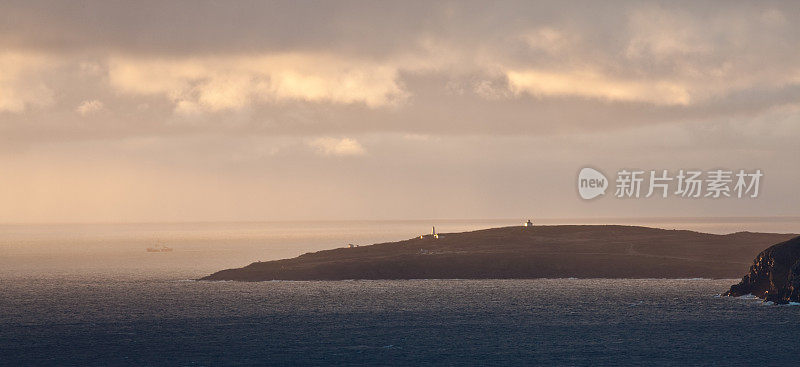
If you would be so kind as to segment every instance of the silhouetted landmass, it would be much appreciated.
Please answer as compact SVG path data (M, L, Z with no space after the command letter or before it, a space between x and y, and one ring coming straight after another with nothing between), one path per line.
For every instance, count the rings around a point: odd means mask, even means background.
M751 294L767 301L772 301L776 303L800 302L800 236L772 246L757 255L749 271L742 279L740 283L732 286L729 291L724 294L727 296L741 296Z
M683 230L669 230L631 226L601 225L567 225L563 226L507 227L466 232L441 234L439 238L428 237L350 248L342 248L305 254L295 258L265 262L256 262L242 268L220 271L201 279L249 281L284 280L405 279L460 279L587 278L736 278L746 271L754 254L769 245L792 238L797 235L742 232L724 235L716 235Z

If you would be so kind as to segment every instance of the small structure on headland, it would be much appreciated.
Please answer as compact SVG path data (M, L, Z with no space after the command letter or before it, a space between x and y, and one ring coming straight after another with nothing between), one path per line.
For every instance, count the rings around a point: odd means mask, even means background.
M529 219L522 225L525 227L533 227L533 224L531 220Z
M431 234L427 235L420 235L419 238L422 239L428 237L438 239L440 236L441 235L436 232L435 226L432 226L432 230Z

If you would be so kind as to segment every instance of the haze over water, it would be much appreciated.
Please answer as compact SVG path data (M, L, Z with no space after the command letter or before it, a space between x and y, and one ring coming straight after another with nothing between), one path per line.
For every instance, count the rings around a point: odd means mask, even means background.
M408 239L430 231L433 224L441 232L456 232L521 224L522 220L508 219L490 220L445 220L260 222L107 224L12 224L0 225L0 278L48 277L53 278L88 275L118 278L194 279L225 268L244 266L252 262L294 257L303 253L346 246L350 243L361 245ZM665 218L643 219L622 218L610 219L535 219L537 224L626 224L648 226L670 229L686 229L712 233L730 233L739 231L799 233L798 218ZM166 245L174 249L172 253L149 253L144 250L157 244Z

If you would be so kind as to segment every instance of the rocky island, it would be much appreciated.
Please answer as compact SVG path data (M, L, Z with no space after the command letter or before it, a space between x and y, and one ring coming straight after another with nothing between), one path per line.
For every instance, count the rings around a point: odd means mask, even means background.
M729 296L742 296L751 294L766 301L770 301L780 304L785 304L791 302L800 302L800 237L796 237L787 241L771 246L757 255L749 271L738 284L732 286L724 295Z
M792 238L797 235L742 232L720 235L681 230L671 230L632 226L606 225L555 225L557 226L507 227L464 232L422 236L408 240L348 248L341 248L304 254L295 258L253 263L242 268L223 270L200 279L248 281L289 280L405 279L504 279L545 278L735 278L746 272L754 254L769 245Z

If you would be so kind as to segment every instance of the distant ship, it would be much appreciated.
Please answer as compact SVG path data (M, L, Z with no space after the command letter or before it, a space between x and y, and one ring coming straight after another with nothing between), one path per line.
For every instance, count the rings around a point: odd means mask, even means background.
M148 252L171 252L174 250L173 249L164 245L157 245L153 247L149 247L145 250Z

